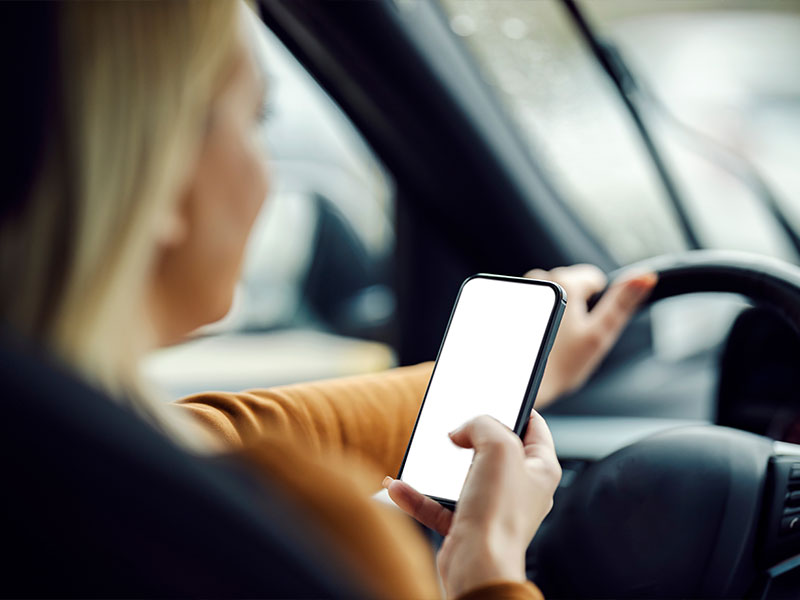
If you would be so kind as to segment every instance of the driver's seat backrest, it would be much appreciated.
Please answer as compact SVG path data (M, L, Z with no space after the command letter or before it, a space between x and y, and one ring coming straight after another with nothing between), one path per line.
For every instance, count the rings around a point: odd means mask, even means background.
M75 378L65 370L7 338L0 338L0 388L3 400L0 422L0 476L3 482L2 541L4 551L1 588L4 596L64 596L359 597L363 595L335 561L333 544L310 531L279 493L251 475L245 465L230 459L203 459L181 450L137 416Z

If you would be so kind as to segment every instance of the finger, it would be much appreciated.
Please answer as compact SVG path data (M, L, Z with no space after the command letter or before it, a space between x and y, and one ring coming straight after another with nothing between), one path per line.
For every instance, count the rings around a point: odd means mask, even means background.
M553 436L543 416L535 411L531 411L531 417L528 421L528 428L525 434L525 438L522 442L524 446L526 456L541 456L554 457L556 454L556 447L553 441Z
M524 275L525 278L537 279L548 280L548 272L542 269L536 269L528 270Z
M398 507L424 525L444 536L448 533L452 520L453 513L437 502L419 492L405 482L398 480L392 480L387 487L389 495Z
M607 277L604 272L594 265L586 264L578 264L567 267L561 267L554 269L550 272L551 279L564 287L570 297L586 300L592 295L604 289L607 284Z
M537 469L544 467L551 477L555 489L562 478L562 472L551 433L543 417L533 410L528 426L524 441L524 448L525 456L536 461Z
M482 415L468 421L463 425L449 434L452 441L457 445L463 448L473 448L478 452L494 447L516 446L521 448L521 440L507 427L488 415Z
M551 432L544 419L537 411L532 410L523 442L526 452L529 447L535 446L548 449L555 452L555 447Z
M657 276L653 273L646 273L612 285L599 301L590 315L589 327L595 329L603 339L602 347L608 347L615 341L639 305L649 294L657 282Z
M605 272L596 265L588 263L579 263L571 265L553 268L550 272L554 277L574 277L583 280L592 281L596 283L605 283L607 279Z
M562 284L586 284L596 288L598 292L607 284L607 278L604 272L596 266L588 263L582 263L564 267L557 267L549 271L537 268L532 269L525 273L524 277L529 278L549 280Z

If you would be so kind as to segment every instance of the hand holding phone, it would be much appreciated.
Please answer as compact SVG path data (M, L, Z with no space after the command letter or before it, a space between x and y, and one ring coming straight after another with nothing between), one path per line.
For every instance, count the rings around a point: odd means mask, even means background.
M562 475L551 435L543 418L533 411L522 443L509 429L490 417L480 416L468 422L450 437L459 446L474 449L475 456L455 512L418 492L404 482L388 478L384 483L393 501L402 509L423 524L446 537L436 559L448 597L456 597L488 582L507 581L525 582L524 552L552 505L552 498Z
M566 301L563 290L552 282L513 277L480 274L466 279L459 292L421 409L398 478L422 493L449 507L455 507L472 461L472 451L455 445L447 434L480 414L490 415L518 435L523 435Z

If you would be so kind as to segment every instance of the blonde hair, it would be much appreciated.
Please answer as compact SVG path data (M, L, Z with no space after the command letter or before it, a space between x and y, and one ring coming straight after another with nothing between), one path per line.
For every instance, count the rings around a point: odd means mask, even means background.
M200 145L215 96L233 61L239 3L225 0L82 2L60 4L57 13L57 77L55 109L42 161L23 212L0 229L0 298L4 316L16 330L45 344L115 397L129 399L139 411L183 442L193 438L179 418L152 394L144 391L137 374L139 357L153 344L154 333L148 330L145 304L146 285L155 255L157 232L173 208Z

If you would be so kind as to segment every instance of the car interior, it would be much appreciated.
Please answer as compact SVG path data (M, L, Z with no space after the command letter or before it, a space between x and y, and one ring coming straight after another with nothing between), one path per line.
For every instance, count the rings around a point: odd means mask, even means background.
M491 87L460 30L486 26L478 19L493 10L491 3L466 2L322 3L309 2L267 3L261 6L264 22L350 118L391 176L394 187L394 287L397 310L393 341L399 365L428 360L435 356L456 290L465 277L477 272L521 274L534 265L543 269L581 261L596 264L615 277L632 270L653 269L660 275L656 290L588 386L545 411L565 473L553 510L528 553L528 572L548 597L796 597L800 590L800 536L792 525L800 491L800 447L794 445L797 411L792 406L800 276L796 250L776 253L710 239L692 204L693 198L661 129L678 129L643 80L638 81L611 40L592 21L594 4L569 1L547 3L573 34L606 82L637 138L640 159L647 162L667 216L679 234L679 241L628 253L608 247L524 137L496 89ZM791 248L797 236L790 219L753 164L686 125L681 128L685 141L708 162L734 176L760 210L768 213L780 238ZM541 16L524 3L500 3L515 19L501 22L510 38L519 37L520 22ZM569 181L581 179L581 172L570 172Z
M597 265L613 279L652 269L659 284L588 384L542 412L553 434L563 474L553 508L526 554L526 572L548 598L800 598L800 415L796 397L800 376L800 212L791 202L800 195L794 159L800 157L800 85L790 71L800 55L800 2L699 0L693 3L555 0L377 0L371 1L259 0L255 5L264 24L263 50L276 110L267 138L278 182L268 209L254 229L236 302L230 314L183 344L152 353L147 375L174 398L205 389L236 390L386 369L435 359L460 284L473 273L517 274L583 262ZM226 577L241 582L234 595L253 596L266 584L279 596L362 598L332 558L335 554L274 492L269 519L251 496L255 482L188 463L144 426L124 433L159 459L164 471L152 473L95 424L118 418L118 410L33 353L8 338L2 345L1 376L11 393L33 398L3 432L8 451L24 452L23 424L64 433L50 448L31 448L12 476L34 479L37 468L63 473L28 510L49 514L48 499L59 493L65 505L52 519L52 537L74 535L62 522L93 508L120 503L133 491L113 485L86 464L87 456L114 456L153 485L135 488L140 502L130 520L146 518L150 527L180 523L186 547L164 547L149 562L177 564L179 573L213 561L223 566L187 594L232 595ZM675 109L659 85L678 90L681 44L694 50L698 68L714 68L713 50L738 41L781 63L775 83L761 72L762 96L747 97L745 119L765 132L757 145L734 148ZM93 564L93 589L77 585L89 562L80 555L51 558L60 568L42 580L17 572L10 589L44 595L104 595L122 580L133 597L189 588L133 558L128 563ZM201 497L220 517L213 540L192 534L189 498ZM41 406L49 385L67 387L91 407L80 420L61 406ZM10 538L28 541L17 548L20 564L47 544L26 535L22 518ZM276 566L267 572L236 559L247 554L273 557ZM148 491L167 484L187 503L164 503ZM219 543L224 531L237 531L237 550ZM575 83L580 76L597 88L597 99ZM77 487L93 490L91 502L67 491ZM135 527L102 534L137 538ZM233 504L242 512L239 520L221 507ZM556 50L546 50L548 35L557 38ZM720 94L732 93L719 74Z
M792 525L800 482L791 475L798 459L792 379L798 320L796 250L776 254L710 238L691 204L693 197L660 129L679 129L642 80L638 81L610 40L592 22L592 3L545 2L573 32L606 81L638 139L640 159L648 161L666 213L682 240L626 254L604 243L525 139L457 31L485 26L478 18L492 11L491 3L409 2L355 4L265 3L262 19L351 119L392 177L395 203L394 280L397 310L394 342L398 364L411 364L434 357L456 291L463 278L475 272L523 273L532 265L547 268L578 262L595 263L615 277L629 270L654 269L660 276L655 292L588 386L545 411L565 472L554 510L528 553L528 570L548 597L796 597L800 590L797 568L800 543ZM705 160L735 176L761 210L768 212L785 244L793 248L796 230L753 164L685 125L680 132ZM500 3L516 18L502 23L514 39L531 3ZM681 324L698 343L679 343ZM581 172L570 172L569 181L581 179Z

